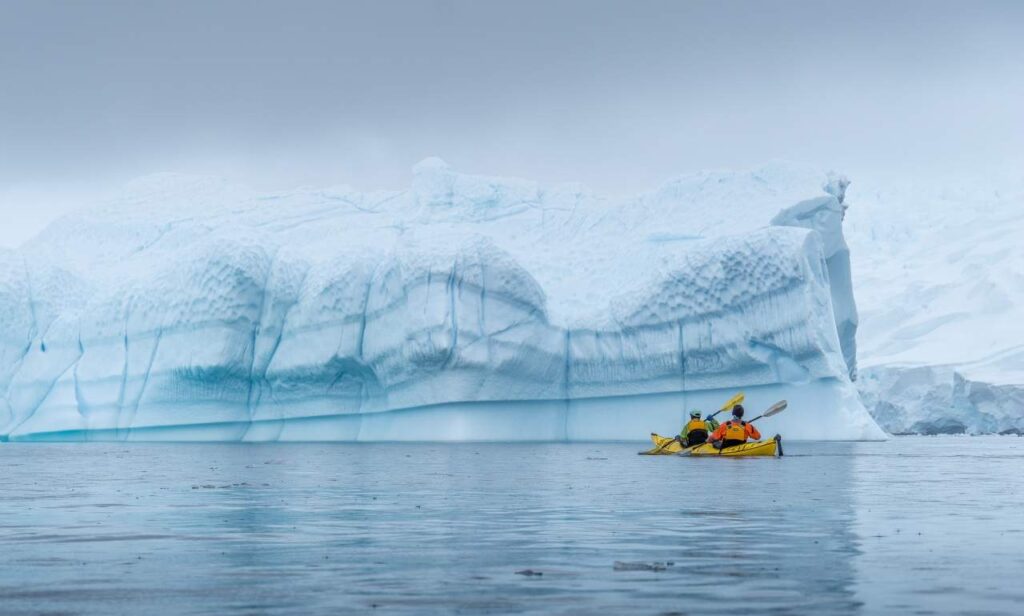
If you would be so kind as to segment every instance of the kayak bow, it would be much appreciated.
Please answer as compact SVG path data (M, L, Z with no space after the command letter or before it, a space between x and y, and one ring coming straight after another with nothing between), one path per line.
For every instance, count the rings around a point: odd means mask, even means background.
M673 438L665 437L659 435L655 433L651 433L651 439L654 445L653 449L639 452L640 455L668 455L677 454L687 450L682 447L681 443Z

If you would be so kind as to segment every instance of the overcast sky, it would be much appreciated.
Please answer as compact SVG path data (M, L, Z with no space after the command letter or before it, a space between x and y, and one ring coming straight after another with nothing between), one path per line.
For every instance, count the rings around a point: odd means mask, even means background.
M681 172L703 168L744 167L777 158L835 167L851 175L936 177L1024 164L1024 2L765 2L429 1L94 1L0 0L0 245L18 245L59 213L144 174L166 171L219 175L267 189L348 183L362 189L405 187L412 164L432 154L467 172L584 182L601 191L619 193L648 189Z

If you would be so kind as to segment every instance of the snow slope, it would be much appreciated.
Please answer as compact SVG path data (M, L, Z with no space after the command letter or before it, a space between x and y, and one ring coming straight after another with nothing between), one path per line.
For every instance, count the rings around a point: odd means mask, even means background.
M842 230L844 182L811 172L779 164L748 172L701 173L679 178L650 193L623 199L604 198L576 185L543 186L531 181L460 175L435 158L416 165L409 191L362 193L344 187L263 195L213 179L162 175L139 181L113 202L61 219L17 252L0 253L0 392L0 434L11 439L541 439L643 439L650 430L676 431L689 407L715 408L736 389L745 389L752 409L788 397L792 408L770 426L796 438L880 438L882 434L860 403L848 375L856 370L856 315Z
M1024 181L1020 178L979 181L948 180L931 184L890 187L853 184L846 232L853 250L854 277L861 314L859 334L861 377L857 383L871 412L888 431L924 433L1024 431L1024 243Z

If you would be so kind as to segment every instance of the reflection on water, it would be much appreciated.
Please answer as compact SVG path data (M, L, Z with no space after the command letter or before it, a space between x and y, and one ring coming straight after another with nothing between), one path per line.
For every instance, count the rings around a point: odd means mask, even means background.
M1014 613L1024 594L1012 579L1021 569L1022 442L1015 439L899 439L886 443L790 443L783 459L691 459L637 456L638 444L306 444L5 444L0 447L0 600L3 614L144 612L196 614L251 613L490 613L736 613L737 608L784 614L871 614L922 608L922 613Z

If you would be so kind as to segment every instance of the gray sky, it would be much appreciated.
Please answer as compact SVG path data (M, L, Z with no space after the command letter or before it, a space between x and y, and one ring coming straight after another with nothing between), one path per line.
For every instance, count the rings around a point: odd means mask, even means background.
M1024 2L803 2L393 1L96 1L0 0L0 245L18 245L59 213L141 175L165 170L218 175L267 189L346 183L363 189L404 187L413 163L433 154L468 172L584 182L601 191L620 193L652 188L673 175L693 169L747 166L778 158L832 166L852 175L932 177L1024 164Z

